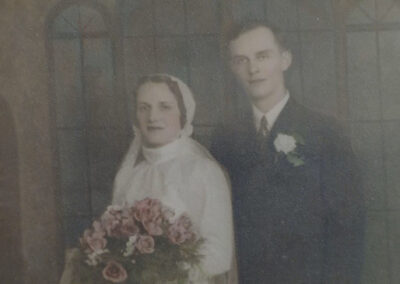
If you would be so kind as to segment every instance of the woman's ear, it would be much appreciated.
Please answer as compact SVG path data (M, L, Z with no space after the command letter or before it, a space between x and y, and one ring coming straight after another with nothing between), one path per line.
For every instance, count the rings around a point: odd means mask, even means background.
M286 50L282 51L282 71L286 71L290 66L292 62L292 54L289 50Z

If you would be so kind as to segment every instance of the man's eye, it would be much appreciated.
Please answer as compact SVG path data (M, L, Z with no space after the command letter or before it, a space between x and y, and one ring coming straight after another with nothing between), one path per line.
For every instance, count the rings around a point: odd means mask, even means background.
M260 60L264 60L268 58L269 57L268 54L261 54L257 56L257 59Z

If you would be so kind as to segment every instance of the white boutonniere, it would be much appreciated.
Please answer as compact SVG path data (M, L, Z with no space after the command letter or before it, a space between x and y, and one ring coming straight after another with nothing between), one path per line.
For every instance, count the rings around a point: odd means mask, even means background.
M274 146L277 152L279 153L283 153L286 157L289 163L290 163L295 167L300 166L304 164L304 160L298 152L296 152L297 144L304 144L304 140L299 136L293 136L285 134L279 133L275 139L274 142Z

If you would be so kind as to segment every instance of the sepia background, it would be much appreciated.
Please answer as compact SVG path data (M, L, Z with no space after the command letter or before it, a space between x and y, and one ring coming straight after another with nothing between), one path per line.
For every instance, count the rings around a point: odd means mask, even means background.
M291 95L299 102L341 119L347 128L362 171L368 212L363 283L400 284L400 1L394 0L96 0L67 1L59 0L0 0L0 7L0 225L0 277L4 283L57 283L62 267L64 248L75 246L82 231L110 202L112 182L121 160L132 138L132 92L139 77L146 73L163 72L175 75L187 82L194 92L197 105L195 121L195 138L208 147L213 128L226 118L226 114L240 107L242 98L231 91L232 80L225 72L221 34L232 21L250 17L268 20L281 28L289 38L294 58L293 65L287 73L287 82Z

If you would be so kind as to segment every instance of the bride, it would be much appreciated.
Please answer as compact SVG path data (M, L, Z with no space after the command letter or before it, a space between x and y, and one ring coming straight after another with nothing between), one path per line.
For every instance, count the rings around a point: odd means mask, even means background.
M215 276L220 275L230 270L233 256L233 233L230 194L228 182L222 170L206 149L190 137L193 130L192 123L195 111L195 103L191 91L180 79L164 74L153 74L141 79L134 95L135 106L134 125L135 137L116 176L113 192L113 204L133 203L147 197L159 199L165 205L175 210L177 215L184 213L190 217L194 227L205 242L200 253L204 256L198 269L193 269L190 273L191 283L215 283ZM227 283L221 276L217 283Z

